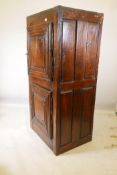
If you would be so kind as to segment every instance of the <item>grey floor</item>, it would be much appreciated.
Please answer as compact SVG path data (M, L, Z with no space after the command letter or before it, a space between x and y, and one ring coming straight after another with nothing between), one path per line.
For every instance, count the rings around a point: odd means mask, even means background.
M117 116L114 115L114 113L107 111L99 111L95 113L94 122L93 141L72 150L60 155L56 157L51 151L35 133L30 129L29 124L29 113L27 107L20 106L14 105L0 105L0 175L117 175Z

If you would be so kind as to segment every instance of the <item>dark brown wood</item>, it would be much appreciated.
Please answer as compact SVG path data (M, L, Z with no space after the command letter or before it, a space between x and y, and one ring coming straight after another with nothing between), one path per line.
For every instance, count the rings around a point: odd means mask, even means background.
M70 8L59 6L53 8L36 14L31 16L27 17L27 30L28 42L27 46L28 50L28 66L29 82L31 126L54 152L57 155L84 143L88 142L92 139L93 121L93 117L95 102L96 86L98 69L99 55L103 15L102 13L93 12Z

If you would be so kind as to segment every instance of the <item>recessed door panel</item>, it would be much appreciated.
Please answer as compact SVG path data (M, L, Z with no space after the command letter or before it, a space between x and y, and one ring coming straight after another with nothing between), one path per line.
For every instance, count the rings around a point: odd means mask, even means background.
M53 66L52 68L53 60L53 25L51 22L50 24L36 25L29 27L28 31L29 33L29 41L30 39L29 46L29 74L31 74L35 77L42 79L52 80L52 76Z
M32 107L33 113L32 122L33 124L33 119L35 120L36 118L37 122L37 127L43 131L43 133L51 138L52 138L52 94L51 92L36 85L32 85L32 94L33 92L32 97L33 95L32 103Z

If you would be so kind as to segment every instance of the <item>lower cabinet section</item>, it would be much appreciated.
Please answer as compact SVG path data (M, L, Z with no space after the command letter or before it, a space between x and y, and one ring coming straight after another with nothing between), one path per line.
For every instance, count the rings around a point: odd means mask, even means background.
M59 115L60 121L60 142L59 140L60 146L59 145L61 151L64 147L69 147L70 145L74 145L82 143L82 141L92 140L91 139L92 128L93 118L94 105L95 97L95 87L86 87L88 88L75 89L67 91L61 92L60 95L60 117Z
M53 92L44 88L40 87L40 86L35 84L31 84L30 93L31 91L31 96L30 100L31 104L31 125L32 127L36 132L48 145L53 151L53 149L58 150L54 153L58 154L84 143L91 140L92 135L93 117L94 106L95 96L95 88L94 86L83 88L76 88L69 90L65 91L61 91L59 97L59 114L58 118L59 118L55 128L54 116L54 112L53 114L54 109L53 100ZM56 127L57 127L59 132L58 137L55 133ZM54 142L56 141L54 140L58 140L58 144Z

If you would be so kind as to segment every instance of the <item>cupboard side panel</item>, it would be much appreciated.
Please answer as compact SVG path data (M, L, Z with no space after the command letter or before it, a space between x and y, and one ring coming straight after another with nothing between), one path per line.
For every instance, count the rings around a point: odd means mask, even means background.
M77 21L77 35L76 48L76 52L75 67L75 81L83 80L84 79L84 75L85 61L85 56L86 46L87 30L87 22L82 21L78 20L80 21Z
M85 59L85 63L84 78L87 79L95 79L96 77L96 64L97 48L98 38L99 28L99 24L91 23L88 22L87 25L87 33L86 48Z
M72 140L72 110L73 104L72 106L73 102L73 94L72 89L71 91L61 92L60 97L60 146L63 146L71 142Z
M83 88L81 94L82 98L81 96L81 129L80 136L81 138L86 137L91 134L92 130L92 124L93 118L94 106L95 88L93 87L86 87L88 88Z
M75 80L78 81L90 79L96 79L97 73L96 74L97 60L98 44L99 36L99 24L83 21L79 20L77 23L77 34L76 51L75 68Z
M62 27L62 52L61 69L61 81L66 82L66 81L68 82L73 80L74 78L74 64L75 48L75 43L76 27L76 21L68 20L63 20Z

